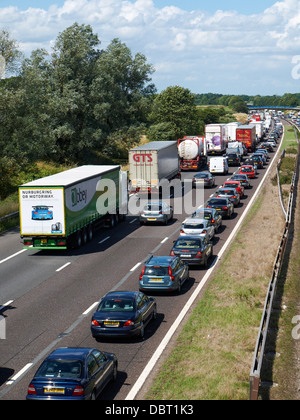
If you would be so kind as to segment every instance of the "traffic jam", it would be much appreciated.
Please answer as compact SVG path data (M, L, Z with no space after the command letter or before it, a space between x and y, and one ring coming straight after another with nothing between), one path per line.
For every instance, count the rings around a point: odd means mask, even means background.
M252 181L257 177L258 171L266 167L280 141L284 128L279 120L268 112L251 115L248 125L243 125L237 122L226 124L210 124L206 126L205 137L189 136L174 142L152 142L129 151L129 186L130 194L136 197L148 194L159 185L161 179L177 180L186 172L192 176L191 189L214 189L219 185L218 176L234 171L209 197L206 201L182 222L178 235L174 240L168 256L152 255L142 264L140 273L137 277L137 290L111 291L101 298L91 317L90 332L96 342L102 342L112 338L143 339L148 326L157 319L157 303L154 294L162 293L172 297L180 292L190 277L190 270L200 267L204 270L209 267L214 256L214 241L216 235L222 235L224 221L232 218L244 199L247 191L252 188ZM118 379L118 357L113 353L100 350L96 348L78 348L74 347L56 348L41 363L29 384L26 398L30 400L59 399L75 400L96 399L110 382ZM158 199L148 201L138 214L138 224L143 225L167 225L173 222L174 208L158 194ZM80 228L80 241L78 232L74 232L64 243L60 235L60 243L70 244L74 247L80 247L93 237L92 223ZM118 221L117 216L109 220L111 228ZM34 242L24 233L27 243L32 247ZM47 245L55 244L55 236L53 236ZM33 217L32 225L40 227ZM39 250L45 245L38 240ZM63 227L68 222L60 220ZM22 189L36 187L31 185Z

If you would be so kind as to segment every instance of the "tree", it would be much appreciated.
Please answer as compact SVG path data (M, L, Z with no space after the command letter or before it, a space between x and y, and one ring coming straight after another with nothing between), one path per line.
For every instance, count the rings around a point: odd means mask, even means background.
M199 121L197 117L197 113L195 103L195 97L189 90L179 86L172 86L174 87L169 87L155 98L153 102L150 118L154 124L167 123L171 123L175 132L176 138L179 138L185 135L190 135L197 134L199 129Z
M18 45L17 41L11 38L9 31L5 30L0 30L0 55L5 60L1 60L1 69L0 78L7 74L15 74L18 69L19 69L23 55L18 49Z

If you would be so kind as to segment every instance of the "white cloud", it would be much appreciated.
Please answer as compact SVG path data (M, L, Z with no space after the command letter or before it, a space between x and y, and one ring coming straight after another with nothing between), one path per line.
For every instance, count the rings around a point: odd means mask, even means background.
M175 83L183 85L195 92L200 92L209 87L211 91L243 92L248 93L250 84L259 93L268 89L268 81L273 90L277 80L278 91L286 92L284 84L287 78L291 87L290 65L292 56L300 53L300 0L285 0L276 2L262 13L246 16L234 11L219 10L211 14L200 9L189 12L181 8L171 6L160 9L154 6L153 0L66 0L62 8L54 5L47 10L38 8L22 11L14 7L0 8L0 21L3 27L10 30L13 35L20 43L25 53L29 54L33 47L43 47L49 50L59 33L75 22L90 24L98 35L104 48L113 38L118 37L130 47L133 53L140 52L145 54L149 62L155 66L157 71L153 78L160 90ZM294 91L300 90L295 81ZM282 80L278 80L278 74L282 74Z

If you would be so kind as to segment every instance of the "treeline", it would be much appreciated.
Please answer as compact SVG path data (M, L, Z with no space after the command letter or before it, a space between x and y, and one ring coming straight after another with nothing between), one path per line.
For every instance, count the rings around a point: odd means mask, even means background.
M291 106L293 107L300 106L300 93L293 94L287 93L281 96L276 95L268 96L263 96L257 95L253 96L245 95L226 95L210 93L204 94L195 94L195 100L197 105L219 105L228 106L235 102L243 103L245 105L248 103L253 103L254 106Z
M203 134L205 123L216 122L225 115L223 110L198 110L195 103L195 95L188 90L178 86L169 87L158 95L151 78L154 69L143 54L137 53L134 57L128 47L118 39L113 39L106 49L101 49L98 35L94 33L91 26L75 23L58 35L51 53L42 49L34 50L26 60L17 49L17 42L11 39L8 31L0 31L0 53L6 60L9 77L0 81L0 198L3 199L21 183L40 176L38 161L53 162L57 165L101 164L119 162L128 158L128 149L139 143L142 135L146 135L149 140L174 140L184 135Z

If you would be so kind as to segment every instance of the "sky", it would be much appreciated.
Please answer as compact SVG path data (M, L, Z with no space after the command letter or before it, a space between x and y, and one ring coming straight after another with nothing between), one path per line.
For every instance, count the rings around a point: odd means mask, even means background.
M82 24L90 24L100 40L102 48L106 48L112 39L118 38L130 48L133 54L143 53L156 70L151 79L160 93L169 86L178 85L189 89L194 93L207 93L261 95L277 95L300 92L300 0L254 0L250 1L232 0L45 0L0 0L0 29L7 29L18 42L21 49L27 57L37 48L44 48L51 53L53 45L59 33L75 22Z

